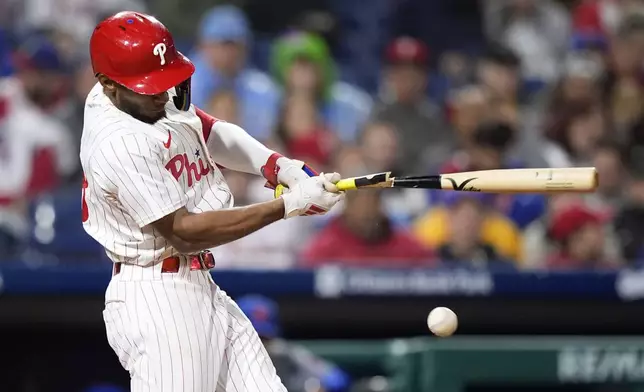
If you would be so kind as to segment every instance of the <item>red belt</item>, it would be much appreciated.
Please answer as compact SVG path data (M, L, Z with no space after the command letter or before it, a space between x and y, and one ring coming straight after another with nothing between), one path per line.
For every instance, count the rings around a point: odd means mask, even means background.
M206 251L196 255L187 256L188 260L190 263L190 270L208 270L215 267L215 259L211 252ZM161 273L177 273L179 270L182 258L177 256L165 258L162 262ZM121 273L121 267L122 263L115 263L113 276Z

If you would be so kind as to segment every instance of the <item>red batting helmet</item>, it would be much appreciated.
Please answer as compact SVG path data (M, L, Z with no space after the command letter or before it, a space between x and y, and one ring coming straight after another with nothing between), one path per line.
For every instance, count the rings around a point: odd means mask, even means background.
M174 101L180 109L186 110L189 105L189 93L190 79L195 69L191 61L176 49L173 38L167 28L154 17L140 13L127 11L118 13L104 20L97 25L90 39L90 55L94 74L103 74L112 80L139 94L153 95L162 93L175 86L179 99Z

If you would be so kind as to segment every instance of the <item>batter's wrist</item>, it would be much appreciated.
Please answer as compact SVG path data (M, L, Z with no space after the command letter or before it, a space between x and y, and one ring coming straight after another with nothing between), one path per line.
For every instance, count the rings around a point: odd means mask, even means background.
M281 198L279 198L275 200L278 204L278 208L280 209L281 215L285 220L286 216L286 204L283 198L279 197Z
M267 180L268 184L274 188L279 184L278 175L280 168L278 161L280 158L284 158L281 154L277 153L272 153L269 157L266 163L262 166L260 170L263 177Z
M280 196L277 200L282 200L283 205L284 209L284 219L287 219L296 216L300 215L300 208L298 208L298 201L296 197L293 193L285 193Z

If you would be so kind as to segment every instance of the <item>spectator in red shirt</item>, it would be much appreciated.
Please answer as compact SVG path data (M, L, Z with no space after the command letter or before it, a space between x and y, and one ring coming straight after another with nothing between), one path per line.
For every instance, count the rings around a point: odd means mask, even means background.
M572 204L556 213L550 222L549 235L555 242L558 248L547 260L548 269L564 270L585 269L606 269L615 268L614 264L605 259L605 244L604 225L607 217L603 216L587 207L577 204Z
M432 252L425 248L407 232L395 226L384 213L381 202L381 191L369 189L349 192L346 195L344 209L341 215L333 219L313 240L305 249L301 257L301 265L307 267L317 267L327 264L340 264L347 267L379 267L397 268L430 266L434 264Z

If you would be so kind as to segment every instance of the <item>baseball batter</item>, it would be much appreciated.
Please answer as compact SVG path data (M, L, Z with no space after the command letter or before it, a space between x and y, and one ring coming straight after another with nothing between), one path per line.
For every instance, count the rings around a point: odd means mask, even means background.
M338 173L318 175L300 162L288 159L268 149L237 126L214 118L190 104L190 79L194 71L194 65L177 50L167 29L152 16L123 11L97 24L90 41L91 62L98 82L87 97L80 157L85 176L82 192L82 218L86 232L103 245L114 264L113 276L106 292L104 318L108 340L123 366L131 375L131 391L203 392L286 391L257 335L239 308L214 282L208 270L214 266L214 259L207 249L238 239L278 220L301 215L325 214L340 200L342 195L324 190L339 179ZM271 185L284 184L291 190L277 199L241 208L233 208L233 198L219 167L263 175Z

